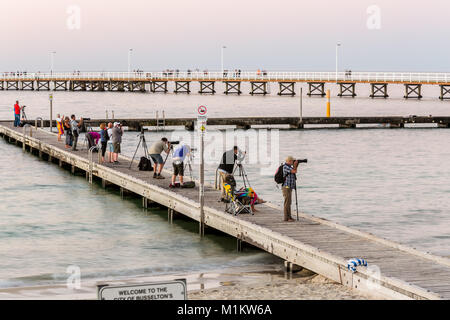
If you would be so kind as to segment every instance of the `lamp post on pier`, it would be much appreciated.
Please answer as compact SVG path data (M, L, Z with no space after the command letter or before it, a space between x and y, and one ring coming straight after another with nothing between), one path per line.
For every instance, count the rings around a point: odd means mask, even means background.
M50 54L50 71L51 75L53 74L54 64L54 57L56 53L56 51L52 51Z
M130 76L131 68L131 55L133 51L133 50L131 47L128 51L128 76Z
M338 50L341 45L342 44L338 42L336 45L336 84L338 81Z
M223 78L224 72L224 49L228 48L226 46L222 46L221 49L221 73Z

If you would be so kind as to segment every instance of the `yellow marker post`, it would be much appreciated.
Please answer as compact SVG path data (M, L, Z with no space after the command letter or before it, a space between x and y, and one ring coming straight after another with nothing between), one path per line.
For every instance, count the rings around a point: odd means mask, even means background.
M330 99L331 93L330 95L330 90L328 89L326 94L327 98L327 116L328 118L331 117L331 104Z

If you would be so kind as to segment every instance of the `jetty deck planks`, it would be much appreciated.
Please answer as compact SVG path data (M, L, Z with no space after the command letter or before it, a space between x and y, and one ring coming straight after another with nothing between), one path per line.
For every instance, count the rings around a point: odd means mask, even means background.
M219 202L220 192L208 185L205 189L205 222L208 227L216 229L258 247L291 263L302 266L342 284L364 292L389 298L436 299L450 299L450 259L420 252L375 236L342 226L326 220L301 213L299 222L287 223L282 221L283 214L281 209L270 204L257 206L258 212L253 215L240 215L235 217L224 212L225 204ZM91 168L94 176L189 217L199 222L199 204L198 189L168 189L169 175L163 180L152 179L152 172L139 172L136 163L129 169L130 159L121 156L119 165L108 164L99 166L96 154ZM48 155L55 161L61 161L89 173L90 165L86 149L74 152L64 148L64 142L58 142L55 136L41 129L29 128L14 128L11 122L0 122L0 135L27 147ZM357 273L348 271L346 261L352 258L364 258L372 267L377 266L380 273L358 266ZM84 141L79 141L80 149Z

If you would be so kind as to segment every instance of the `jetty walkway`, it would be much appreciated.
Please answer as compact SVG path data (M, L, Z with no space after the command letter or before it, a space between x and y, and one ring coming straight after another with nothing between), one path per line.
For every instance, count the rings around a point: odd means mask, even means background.
M270 83L279 84L278 96L292 96L296 95L295 85L299 83L307 83L308 87L307 95L324 97L326 93L325 85L331 83L338 84L339 90L338 97L356 97L356 84L369 84L371 89L370 98L389 98L388 85L403 85L405 89L404 99L422 99L422 87L425 85L440 86L440 100L450 99L450 73L415 73L393 72L322 72L236 71L202 71L124 72L92 72L48 73L6 72L0 73L0 90L43 90L82 91L157 92L168 93L168 83L174 83L174 93L181 93L190 94L192 90L192 82L198 82L200 94L217 94L217 82L223 82L225 90L223 94L243 94L241 84L245 82L250 84L250 95L263 95L270 94Z
M238 249L244 243L248 243L285 260L288 267L296 265L306 268L344 285L376 296L394 299L450 299L450 259L423 253L393 242L312 216L301 214L300 221L291 223L283 222L281 209L270 204L258 205L259 211L254 216L246 215L233 216L224 212L224 204L218 201L220 192L212 187L205 187L205 214L206 236L209 228L216 229L237 239ZM26 151L71 170L84 172L90 183L95 179L101 180L103 186L114 185L120 188L122 196L127 191L142 197L142 203L145 208L152 202L167 208L169 222L179 215L183 215L200 222L200 215L198 189L172 190L168 188L168 180L154 180L150 172L138 171L136 162L129 170L130 160L122 156L118 165L107 164L101 165L84 150L74 152L64 148L64 142L57 142L56 136L44 130L28 126L21 128L14 128L10 122L0 122L0 134L5 140L16 144ZM364 258L370 267L358 267L355 273L347 269L347 260L354 258Z

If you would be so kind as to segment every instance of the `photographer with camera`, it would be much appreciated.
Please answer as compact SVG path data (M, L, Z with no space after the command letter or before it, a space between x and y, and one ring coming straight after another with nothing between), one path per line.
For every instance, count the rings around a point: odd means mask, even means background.
M20 101L16 101L16 104L14 106L14 127L18 127L20 125L21 119L21 115L22 107L20 107L19 102Z
M187 145L187 144L183 144L176 148L173 154L173 172L171 184L168 186L171 188L175 188L178 186L176 183L176 178L178 175L180 183L179 187L184 187L184 162L185 158L190 156L191 150L190 146Z
M164 151L168 156L169 154L172 146L171 145L167 138L163 137L160 141L155 142L150 148L148 152L154 163L154 173L153 178L158 179L165 179L165 177L161 176L161 173L163 169L164 165L164 161L161 155L161 153ZM158 169L159 166L159 171Z
M282 184L282 191L284 199L284 221L288 222L292 222L296 221L292 218L291 212L292 200L292 190L295 190L297 193L297 184L296 184L298 168L299 163L306 163L308 160L297 160L290 156L286 158L285 164L280 167L277 172L275 176L275 181ZM296 192L297 216L298 214L298 201L297 194Z
M222 203L227 201L226 196L226 191L222 186L228 176L233 176L234 168L237 160L238 165L245 159L246 153L242 153L236 145L234 148L230 150L225 152L222 157L218 168L218 172L220 175L220 185L222 189L221 199Z

